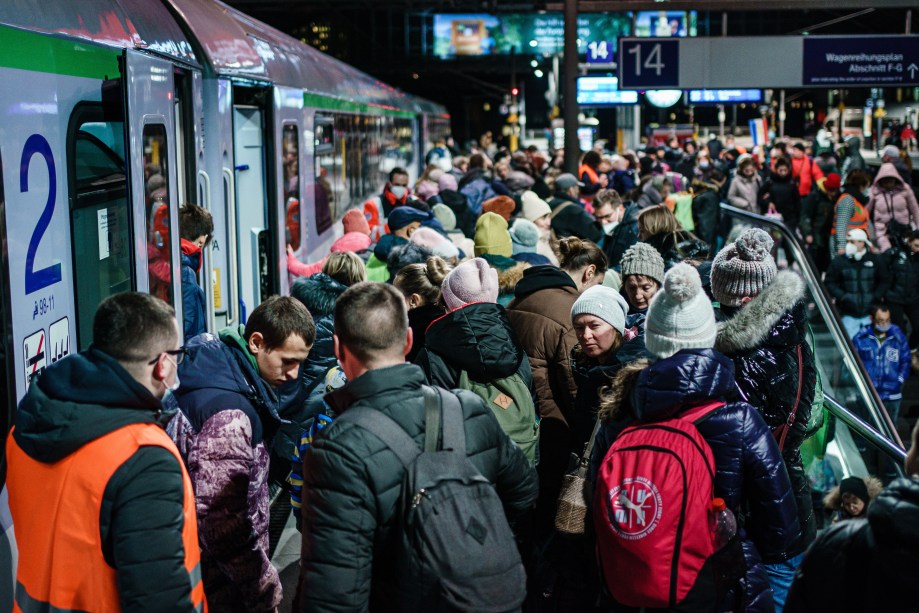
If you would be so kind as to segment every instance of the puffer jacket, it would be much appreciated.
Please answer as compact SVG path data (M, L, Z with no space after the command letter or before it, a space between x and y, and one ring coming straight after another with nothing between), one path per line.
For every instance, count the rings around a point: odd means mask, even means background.
M302 612L393 611L394 565L394 546L391 539L405 468L395 454L371 433L357 425L346 421L335 421L315 438L304 460L303 538L300 587L304 596L301 608ZM491 412L476 395L461 390L457 392L463 409L467 456L479 472L494 485L510 520L531 508L537 494L537 476L524 455L503 432ZM335 413L342 414L354 406L371 406L396 422L422 447L424 436L425 413L422 386L425 381L424 373L415 365L401 364L367 372L326 397Z
M519 374L530 390L535 406L539 409L530 363L511 326L503 306L493 303L473 303L450 312L431 323L426 336L426 346L419 352L415 363L421 366L430 384L449 389L457 388L462 371L466 371L472 380L487 381Z
M878 611L904 613L916 610L919 599L919 582L914 580L919 574L919 477L900 478L887 486L869 506L866 520L849 520L838 523L823 533L809 550L797 572L784 609L785 613L804 613L814 611L831 611L841 613L860 613L866 611Z
M476 168L469 171L465 174L459 182L459 192L466 196L467 200L467 205L477 218L482 212L482 204L487 200L497 195L492 185L492 181L484 170ZM467 236L472 236L472 234L467 234Z
M795 504L790 481L772 433L754 407L744 402L729 402L735 389L734 365L726 356L710 349L687 349L652 364L638 363L623 370L616 382L622 386L617 395L620 405L612 402L605 405L591 460L591 477L594 484L603 459L620 432L632 421L653 422L670 418L685 410L713 400L728 402L697 424L697 428L712 450L715 463L714 495L723 498L728 508L743 519L744 550L747 563L745 594L745 611L774 611L771 594L760 558L768 563L783 560L783 555L799 532Z
M199 334L205 332L207 328L205 295L203 290L198 284L197 275L201 268L202 258L201 248L185 239L181 239L181 273L184 337L186 341Z
M804 551L815 535L816 527L808 478L805 473L799 449L805 437L815 393L817 371L812 349L807 341L808 331L804 282L793 272L783 271L755 298L739 310L721 306L719 314L731 318L719 324L715 348L732 359L735 366L736 386L742 399L757 408L770 430L774 430L787 423L798 397L794 420L787 433L782 453L793 487L801 532L801 538L784 552L785 557L792 557Z
M709 245L697 245L700 241L691 233L681 230L671 233L663 233L651 236L642 241L652 246L660 253L665 265L665 271L688 258L690 254L696 254L701 247L701 252L707 252Z
M695 178L692 183L692 215L695 228L694 232L699 238L707 243L714 249L716 245L717 235L720 223L720 198L718 186Z
M832 260L824 279L827 290L836 299L836 306L841 314L856 317L864 317L868 315L872 305L881 301L888 291L889 285L889 277L880 256L866 252L859 261L846 255L837 256Z
M775 208L782 216L783 220L789 228L796 229L801 212L801 197L798 192L798 188L790 175L783 178L774 173L760 187L758 195L759 208L758 212L765 214L768 210L769 204L773 204Z
M574 410L574 401L577 391L568 357L577 341L571 318L571 309L579 294L575 283L568 274L552 266L535 266L524 271L522 279L516 286L515 297L507 309L507 317L530 362L534 384L539 399L540 413L544 428L547 420L555 420L567 427Z
M896 246L882 255L882 264L889 273L889 286L885 296L886 303L902 305L912 304L919 301L919 254L913 254L907 246Z
M268 558L268 485L269 449L280 422L277 395L260 376L254 357L248 351L241 329L221 329L218 338L211 334L198 335L186 345L189 354L179 367L181 386L176 395L184 419L175 431L175 441L185 462L195 490L203 580L208 602L212 610L250 612L273 610L281 602L282 590L277 571Z
M621 268L621 261L624 253L638 241L639 230L637 220L642 208L635 202L626 202L622 220L604 240L602 246L610 267L618 272Z
M553 212L551 218L551 227L558 239L574 236L580 238L589 240L599 244L604 235L601 227L579 201L565 194L558 194L548 202Z
M316 328L316 337L308 356L301 366L299 381L295 384L294 399L288 400L286 394L282 395L280 415L287 423L282 423L271 449L277 457L285 458L291 457L303 431L309 428L312 419L321 408L320 398L315 398L317 389L328 371L338 364L333 348L334 320L334 310L336 299L348 288L323 273L318 273L308 277L297 279L291 287L291 296L306 306L312 317ZM288 386L284 385L285 393Z
M738 173L731 181L727 196L728 203L733 206L751 212L758 212L758 194L759 190L762 185L762 179L758 173L749 178Z
M893 163L883 163L880 168L870 191L867 207L875 226L875 236L879 249L883 252L891 247L891 241L887 231L887 226L892 219L902 224L910 225L914 228L919 227L919 206L915 195L910 187L904 183ZM892 178L896 180L896 187L889 191L881 188L878 183L885 178Z
M870 378L882 400L901 400L903 385L911 370L910 348L907 337L898 326L892 324L882 341L878 338L872 326L865 326L853 337L853 344Z

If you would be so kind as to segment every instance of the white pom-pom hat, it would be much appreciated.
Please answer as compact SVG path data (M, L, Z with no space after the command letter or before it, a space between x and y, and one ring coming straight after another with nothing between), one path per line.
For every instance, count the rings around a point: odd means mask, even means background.
M652 299L647 313L645 335L646 348L655 355L661 358L666 358L684 349L699 349L712 348L715 342L717 330L713 307L709 299L702 289L701 279L696 269L688 264L681 263L676 265L665 274L663 288Z

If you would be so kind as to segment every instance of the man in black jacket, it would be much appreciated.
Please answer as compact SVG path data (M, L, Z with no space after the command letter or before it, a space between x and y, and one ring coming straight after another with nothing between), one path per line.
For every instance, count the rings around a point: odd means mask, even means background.
M551 227L558 239L574 236L599 243L603 235L601 226L586 210L579 200L580 186L584 185L572 174L565 173L557 177L555 183L555 197L548 203L552 209L551 220Z
M833 259L825 277L826 288L835 300L835 304L842 317L842 322L850 338L854 337L860 328L870 323L869 311L872 305L881 301L887 293L889 285L889 277L886 267L879 256L868 252L867 247L869 243L866 231L859 229L852 229L847 232L846 253Z
M194 498L191 483L176 448L163 429L176 412L165 410L162 399L178 385L177 365L185 356L173 307L147 293L123 292L101 302L94 317L92 347L52 364L32 383L15 416L15 428L7 443L9 502L19 549L16 598L22 610L52 610L197 611L203 603Z
M393 531L405 468L396 455L381 440L352 421L334 421L314 441L304 460L303 537L299 611L398 611L393 592L395 588ZM425 430L425 413L422 386L425 381L421 368L403 361L413 342L402 295L389 285L362 282L346 290L336 303L334 348L349 383L325 397L332 408L339 416L357 405L374 408L398 423L421 448ZM494 485L507 513L513 516L529 509L537 497L536 472L499 426L493 414L476 395L461 391L457 393L463 412L467 457L479 472Z
M912 432L912 445L905 461L906 476L891 483L868 505L867 520L851 520L841 521L823 533L810 548L797 572L784 611L788 613L815 611L830 611L841 613L868 611L915 611L919 602L919 584L914 579L919 573L919 425Z

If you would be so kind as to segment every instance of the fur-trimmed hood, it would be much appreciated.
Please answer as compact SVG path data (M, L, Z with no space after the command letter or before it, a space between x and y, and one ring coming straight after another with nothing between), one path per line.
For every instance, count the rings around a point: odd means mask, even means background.
M509 268L502 270L498 270L499 294L513 296L518 283L523 277L524 271L532 266L526 262L521 262Z
M324 273L317 273L309 277L298 278L291 286L291 295L306 306L313 318L329 315L333 313L335 304L338 298L347 288Z
M806 319L803 306L805 295L805 286L803 280L795 273L782 270L762 292L728 320L720 323L715 345L716 350L729 355L759 347L772 337L784 344L786 332L806 327ZM722 313L728 312L728 308L722 307Z

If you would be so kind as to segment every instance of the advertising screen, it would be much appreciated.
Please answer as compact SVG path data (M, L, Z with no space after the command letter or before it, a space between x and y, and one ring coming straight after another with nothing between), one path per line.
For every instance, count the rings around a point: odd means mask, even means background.
M553 54L562 52L564 44L564 18L561 12L503 14L499 16L487 14L434 14L434 55L443 58L495 55L507 55L513 51L518 54ZM615 53L617 37L631 35L632 18L630 13L591 13L578 16L578 33L583 51L590 42L606 42Z
M634 37L684 37L697 35L697 11L640 11L635 13Z
M577 101L580 106L626 105L638 103L638 91L620 91L617 86L618 82L617 77L609 76L601 76L599 77L578 77L577 82Z
M763 92L759 89L722 89L704 90L689 90L689 100L691 104L707 104L705 103L718 104L745 103L745 102L756 103L762 102L763 98Z

